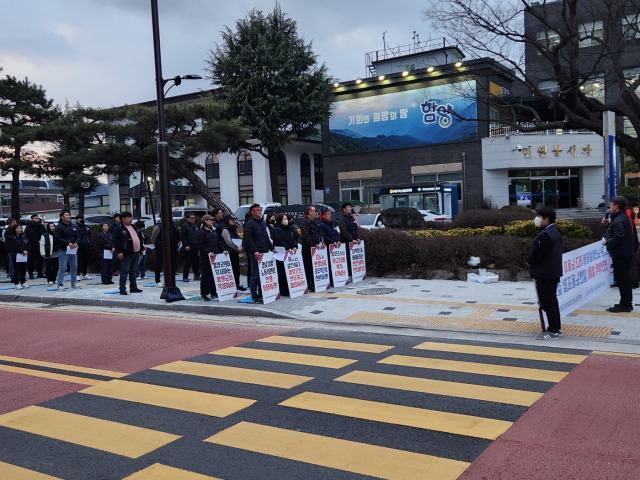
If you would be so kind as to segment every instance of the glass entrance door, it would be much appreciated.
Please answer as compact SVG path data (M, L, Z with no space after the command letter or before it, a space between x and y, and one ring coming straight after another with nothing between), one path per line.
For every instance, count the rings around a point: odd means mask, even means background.
M558 201L557 180L554 178L532 178L531 181L532 202L535 209L539 205L550 206L554 208L558 208Z

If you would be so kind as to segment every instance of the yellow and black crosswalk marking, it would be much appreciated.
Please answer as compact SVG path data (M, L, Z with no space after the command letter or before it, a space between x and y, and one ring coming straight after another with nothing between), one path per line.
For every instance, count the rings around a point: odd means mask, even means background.
M103 371L78 371L89 387L77 393L0 416L0 479L254 480L298 478L364 479L375 478L404 480L434 478L441 480L456 479L486 447L508 429L529 408L591 352L515 346L496 347L489 344L350 332L330 332L307 329L223 349L129 375ZM20 368L16 359L0 357L1 367ZM54 375L65 366L42 365Z

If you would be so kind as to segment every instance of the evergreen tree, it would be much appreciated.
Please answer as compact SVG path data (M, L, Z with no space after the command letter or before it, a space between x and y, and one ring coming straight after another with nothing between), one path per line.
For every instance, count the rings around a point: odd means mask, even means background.
M236 150L243 149L258 152L268 159L273 202L280 199L278 184L279 165L277 153L295 139L307 139L318 134L318 126L329 119L332 99L331 80L328 76L325 64L317 65L311 46L298 36L296 22L285 15L277 3L274 10L266 16L259 10L252 9L246 17L236 22L236 32L226 27L221 45L210 51L209 66L210 77L215 85L221 86L221 96L227 105L226 115L230 118L237 118L250 129L250 138L260 143L243 141L234 145Z
M42 87L31 83L28 79L18 80L14 77L8 75L0 81L0 172L4 174L8 173L12 175L11 186L11 214L13 218L20 218L19 188L20 174L24 172L32 172L34 162L43 156L28 148L34 142L42 139L42 127L59 115L58 109L52 106L54 100L47 99L45 91Z

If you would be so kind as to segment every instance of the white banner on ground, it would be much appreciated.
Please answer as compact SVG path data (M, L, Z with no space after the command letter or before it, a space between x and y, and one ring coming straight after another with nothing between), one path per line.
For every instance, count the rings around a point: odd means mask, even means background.
M342 243L339 248L332 244L329 247L329 252L331 264L331 270L334 287L341 287L346 285L349 283L348 274L348 270L346 252L346 244Z
M613 281L613 275L611 258L606 248L599 241L563 254L563 275L558 286L557 293L561 317L565 316L610 288Z
M258 261L263 300L264 305L270 303L280 298L276 262L274 258L274 253L268 252L261 255Z
M326 245L324 249L320 249L313 247L311 249L311 253L314 273L315 291L319 292L330 288L329 269L329 263Z
M307 284L302 257L300 248L295 253L285 252L284 261L284 267L286 274L290 298L293 298L301 296L307 291Z
M216 292L218 296L218 301L220 302L232 299L237 297L237 288L234 277L229 254L218 254L209 257L214 280L216 287Z
M351 243L349 244L350 250L350 257L352 276L352 282L354 283L362 281L366 278L365 247L365 242L361 240L360 244Z

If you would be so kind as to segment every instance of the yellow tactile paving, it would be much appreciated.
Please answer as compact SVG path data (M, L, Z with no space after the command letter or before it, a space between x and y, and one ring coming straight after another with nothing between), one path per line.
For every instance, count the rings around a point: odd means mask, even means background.
M530 350L525 350L491 347L435 342L431 342L427 341L415 346L414 349L423 350L448 352L500 357L565 363L580 364L586 357L586 355L581 355L545 352Z
M318 355L312 355L278 351L255 349L239 347L230 347L210 352L210 354L228 356L242 358L304 365L336 369L342 368L356 362L358 360Z
M83 390L79 393L87 394L156 406L216 417L225 417L254 404L256 400L196 391L150 384L118 380L113 380L106 383Z
M63 480L58 477L51 476L6 463L0 461L0 478L6 480Z
M301 337L285 336L271 336L256 340L260 342L299 346L304 346L328 349L335 349L359 352L372 353L382 353L395 347L394 346L375 344L328 340Z
M218 478L200 474L157 463L146 468L127 477L122 480L221 480Z
M399 355L393 355L379 361L378 363L420 368L442 370L485 375L524 379L549 382L558 382L564 378L568 373L566 372L508 366L458 361Z
M73 365L42 361L18 357L0 355L0 361L5 361L29 365L53 368L73 372L83 373L108 377L117 378L121 378L128 375L127 373L91 368Z
M283 406L373 421L438 431L454 434L494 440L506 431L511 426L512 422L460 414L425 409L359 399L311 392L304 392L279 403Z
M362 322L374 322L388 324L395 324L437 327L489 331L497 331L527 333L535 334L540 332L541 327L539 322L506 321L502 320L488 320L484 318L486 314L479 316L472 314L465 317L437 316L438 317L402 315L380 312L359 311L349 316L347 320ZM570 325L562 325L564 335L598 338L607 338L614 329L610 327L601 327Z
M191 375L209 378L274 387L288 389L292 388L313 379L315 377L304 376L244 368L200 363L185 361L178 361L155 367L151 369L166 372Z
M98 385L105 382L102 380L98 380L77 376L67 375L20 367L16 367L5 365L0 365L0 371L4 371L14 373L48 379L84 385Z
M207 442L308 463L388 480L422 480L430 478L441 480L456 480L470 464L465 462L350 441L245 422L241 422L204 440Z
M523 406L530 406L542 397L543 393L494 387L437 380L406 376L360 371L355 370L335 379L336 381L408 391L479 400Z

